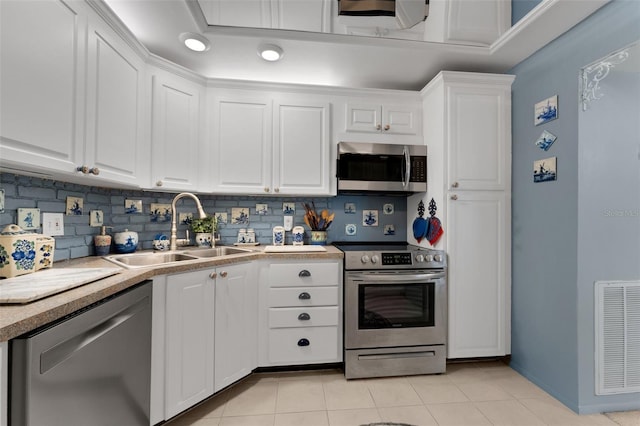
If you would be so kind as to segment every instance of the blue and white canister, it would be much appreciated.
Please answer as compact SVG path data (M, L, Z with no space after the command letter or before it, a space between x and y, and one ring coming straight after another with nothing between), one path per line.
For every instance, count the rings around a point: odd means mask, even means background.
M285 230L283 226L275 226L273 229L273 245L279 246L284 245Z
M303 245L304 243L304 228L301 226L294 226L292 230L293 245Z

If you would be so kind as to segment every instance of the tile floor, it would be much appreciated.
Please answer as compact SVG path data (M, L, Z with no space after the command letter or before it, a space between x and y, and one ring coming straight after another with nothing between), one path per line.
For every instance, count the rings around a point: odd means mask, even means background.
M439 425L462 426L485 425L524 426L544 425L567 426L640 426L640 411L578 416L542 390L501 362L478 362L447 365L447 374L375 379L345 380L342 371L336 370L255 374L169 422L167 426L356 426L380 422L404 423L419 426Z

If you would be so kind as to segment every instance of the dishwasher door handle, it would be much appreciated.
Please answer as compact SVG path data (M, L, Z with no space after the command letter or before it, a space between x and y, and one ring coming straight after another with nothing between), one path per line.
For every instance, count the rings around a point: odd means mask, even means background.
M144 309L151 303L149 297L144 297L134 304L127 307L116 313L90 329L82 332L72 337L41 353L40 358L40 373L43 374L72 356L74 354L131 318Z

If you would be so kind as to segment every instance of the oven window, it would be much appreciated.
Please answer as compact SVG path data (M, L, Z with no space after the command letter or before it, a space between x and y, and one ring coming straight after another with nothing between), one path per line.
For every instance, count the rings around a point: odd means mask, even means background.
M417 284L360 284L358 290L358 317L359 329L377 329L392 328L425 327L434 326L434 299L435 283L419 283Z

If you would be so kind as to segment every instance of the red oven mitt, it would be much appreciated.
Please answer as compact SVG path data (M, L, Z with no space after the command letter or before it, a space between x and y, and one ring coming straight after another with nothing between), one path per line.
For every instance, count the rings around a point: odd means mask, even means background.
M440 220L437 217L433 216L428 219L428 224L426 234L426 238L433 247L444 233Z

